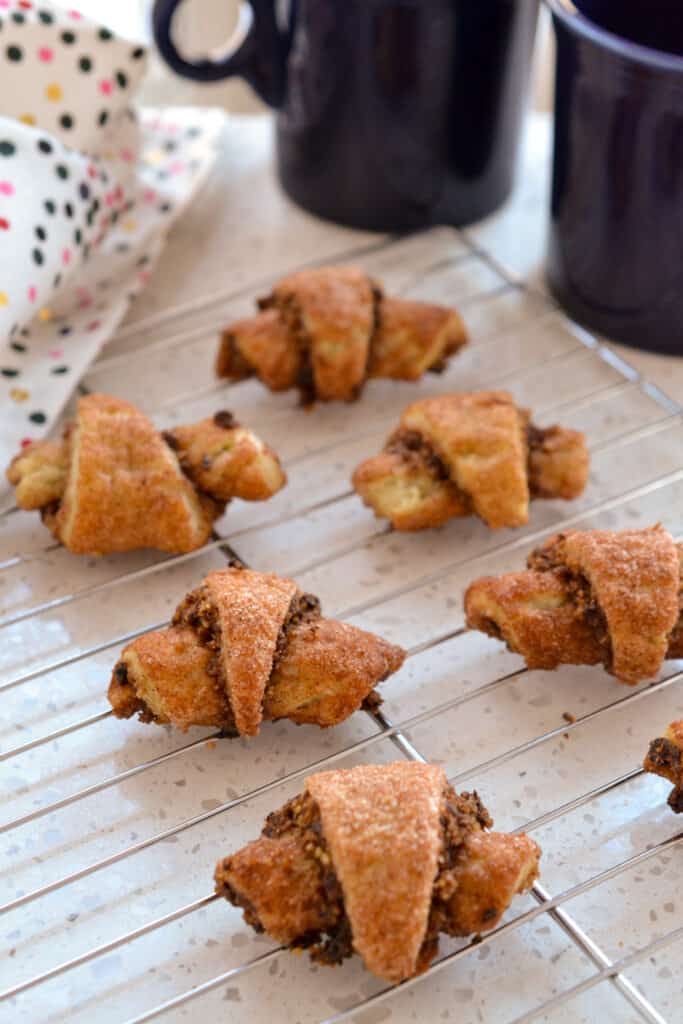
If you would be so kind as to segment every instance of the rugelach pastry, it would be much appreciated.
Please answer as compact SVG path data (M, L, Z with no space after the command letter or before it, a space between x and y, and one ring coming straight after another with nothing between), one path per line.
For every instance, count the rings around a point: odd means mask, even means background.
M437 953L439 933L462 937L494 928L516 894L528 890L537 878L540 849L528 836L487 832L493 821L475 793L458 795L449 785L441 767L405 762L318 773L307 778L305 790L267 818L260 838L218 863L215 873L216 892L243 909L246 923L295 950L306 948L315 962L332 965L357 952L371 972L390 983L398 983L424 971Z
M235 322L223 332L216 363L216 375L238 381L256 375L272 392L299 388L303 404L334 400L350 401L358 398L368 377L415 381L428 371L441 372L452 354L466 344L467 338L463 323L457 311L436 305L385 297L379 284L355 267L330 267L296 272L279 281L271 295L258 301L259 314Z
M124 719L137 714L143 722L169 723L185 731L190 726L213 726L241 735L256 736L263 720L284 719L328 727L343 721L362 706L373 707L381 702L373 687L401 668L406 652L376 636L341 622L322 618L318 598L301 592L293 580L232 566L211 574L178 605L170 627L140 636L125 648L114 668L108 694L115 715Z
M651 528L619 531L569 531L553 536L529 555L526 571L479 579L470 585L465 595L466 625L506 642L510 650L521 654L531 669L556 669L560 664L601 665L623 683L635 684L658 674L665 659L683 657L683 630L681 626L681 570L683 550L660 524Z
M92 394L78 400L76 419L67 425L62 442L43 441L30 444L11 461L6 478L15 487L17 505L24 510L40 510L43 521L58 541L75 554L101 555L147 548L182 554L200 547L210 538L213 521L221 516L233 496L250 501L267 500L284 486L286 478L275 453L251 431L239 425L225 410L199 422L159 434L148 418L128 402L102 394Z
M679 720L670 724L664 735L653 740L643 764L644 771L660 775L673 783L674 787L668 798L668 804L675 813L683 813L683 720Z
M486 391L471 393L444 395L415 402L404 411L398 428L389 437L382 453L359 464L351 478L356 491L378 517L389 519L396 530L411 531L439 526L455 517L478 515L490 528L513 527L527 524L531 498L573 499L583 492L588 477L589 459L584 434L557 426L541 429L530 423L530 411L518 408L507 391Z

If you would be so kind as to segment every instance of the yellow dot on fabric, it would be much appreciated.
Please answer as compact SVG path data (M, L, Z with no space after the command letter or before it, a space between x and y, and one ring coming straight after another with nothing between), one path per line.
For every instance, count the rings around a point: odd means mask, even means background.
M38 314L39 319L44 322L50 321L52 318L52 312L49 308L45 307L40 310Z
M122 226L125 231L130 232L134 232L137 228L137 221L133 219L130 219L124 222Z
M20 403L26 401L30 396L30 392L24 389L20 388L14 388L10 390L10 396L13 401Z
M62 99L63 93L61 86L56 83L51 83L46 88L46 96L49 101L58 101Z
M156 165L164 161L166 155L161 149L152 149L144 153L144 159L147 164Z
M19 119L21 123L31 126L34 126L36 123L36 118L31 114L27 113L22 115L21 115Z
M6 293L1 291L0 292L0 306L7 306L9 303L9 299Z

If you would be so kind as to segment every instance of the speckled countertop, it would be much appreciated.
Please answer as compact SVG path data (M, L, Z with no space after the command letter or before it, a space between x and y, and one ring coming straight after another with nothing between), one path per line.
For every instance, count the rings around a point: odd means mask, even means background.
M543 883L553 897L629 861L566 903L572 922L540 912L514 927L516 916L538 906L530 896L516 901L499 936L456 956L463 943L444 941L439 969L388 995L356 959L331 972L283 952L245 926L238 911L210 898L215 859L256 835L266 814L299 789L307 766L397 759L401 752L362 714L329 732L278 723L253 740L207 742L208 729L185 734L106 717L105 686L126 635L165 620L186 590L225 559L217 545L180 560L149 552L93 560L52 549L37 516L13 514L0 521L2 748L5 752L51 737L2 762L3 822L29 819L11 830L0 825L0 936L9 953L0 964L3 989L82 955L84 962L0 1005L0 1020L20 1024L121 1024L220 976L220 984L159 1018L281 1024L352 1019L360 1024L454 1021L463 1024L541 1019L556 1024L680 1020L680 940L630 964L625 978L562 996L595 973L596 961L576 939L578 928L613 962L683 925L683 847L666 843L681 827L665 805L666 783L636 772L650 738L683 712L683 683L669 662L658 686L626 689L600 671L567 667L557 673L521 672L520 660L483 636L461 633L463 588L472 577L520 566L529 544L564 524L616 526L661 522L681 534L683 426L677 413L642 390L637 379L555 311L539 283L543 197L542 124L531 127L520 189L507 210L463 236L443 228L396 242L322 223L291 206L276 189L269 166L269 122L251 117L229 123L221 162L206 192L179 225L150 287L84 383L136 400L164 427L229 405L279 450L288 470L290 485L269 504L232 507L218 531L248 564L292 575L321 598L327 615L347 618L416 650L385 690L385 710L421 753L442 764L457 786L477 787L501 830L530 826L544 850ZM271 278L304 262L352 259L401 294L459 305L468 323L473 343L442 376L411 386L374 381L359 404L301 412L292 395L271 395L253 381L229 388L212 379L212 358L219 324L244 313ZM407 401L417 396L495 384L508 386L544 425L555 418L585 430L593 452L589 487L576 503L537 502L527 528L493 534L473 519L414 536L389 533L348 490L352 466L378 446ZM626 355L679 398L677 362ZM536 287L520 288L468 245L468 239Z

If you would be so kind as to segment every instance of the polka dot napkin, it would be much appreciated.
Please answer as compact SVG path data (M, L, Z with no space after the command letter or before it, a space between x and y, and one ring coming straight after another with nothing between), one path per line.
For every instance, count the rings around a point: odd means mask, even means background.
M146 48L121 38L74 11L63 10L44 0L0 0L0 410L0 472L22 445L47 434L81 376L122 320L133 297L144 287L171 224L196 191L213 163L217 138L225 119L220 111L186 107L137 112L130 102L145 70Z

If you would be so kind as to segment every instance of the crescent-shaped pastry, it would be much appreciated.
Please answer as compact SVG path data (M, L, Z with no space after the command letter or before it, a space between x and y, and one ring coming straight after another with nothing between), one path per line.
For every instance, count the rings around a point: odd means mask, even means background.
M295 949L308 948L312 959L322 964L336 964L356 951L370 971L393 984L423 972L437 953L439 933L463 937L493 928L516 894L528 890L538 875L539 847L526 836L484 831L493 823L476 793L457 795L449 785L441 767L403 762L319 773L307 778L305 791L268 816L260 838L218 863L215 874L216 891L244 910L244 918L252 927Z
M284 719L326 727L340 723L367 702L377 701L372 688L400 668L406 654L398 647L350 625L322 618L318 598L301 592L292 580L235 567L210 573L179 605L169 628L142 635L125 648L114 668L108 694L116 716L126 718L138 714L143 721L170 723L183 730L192 725L215 726L244 735L257 735L262 720Z
M644 771L656 774L669 780L675 786L668 798L668 804L675 813L683 813L683 720L679 720L670 724L664 734L652 741L643 764Z
M571 531L554 536L528 556L527 571L479 579L470 585L465 596L466 625L505 641L510 649L522 655L530 668L553 669L562 664L603 664L609 672L625 683L634 684L658 674L665 659L683 657L683 630L681 626L681 568L683 550L663 527L657 526L646 529L613 531Z
M530 424L529 411L518 408L506 390L465 394L444 395L419 401L405 409L399 426L389 437L382 453L361 463L353 473L353 487L378 517L389 518L395 529L407 531L439 526L454 517L477 515L492 528L513 527L528 523L530 498L574 498L582 492L587 482L589 459L583 434L555 426L543 430Z
M466 332L458 312L436 305L384 297L380 285L358 269L351 267L329 267L295 272L277 283L271 295L259 301L260 314L233 323L224 331L216 361L217 376L238 380L255 375L273 392L298 387L305 405L318 400L353 400L359 396L367 378L382 377L400 380L418 380L428 369L438 373L445 368L448 358L466 343Z
M128 402L102 394L92 394L78 400L76 420L67 425L61 444L48 441L31 444L13 459L6 474L15 487L17 504L25 510L40 510L45 523L58 540L73 553L99 555L150 547L175 554L201 547L210 537L213 521L221 515L230 499L266 500L284 486L286 479L276 456L255 434L236 423L227 411L193 424L160 434L145 415Z

